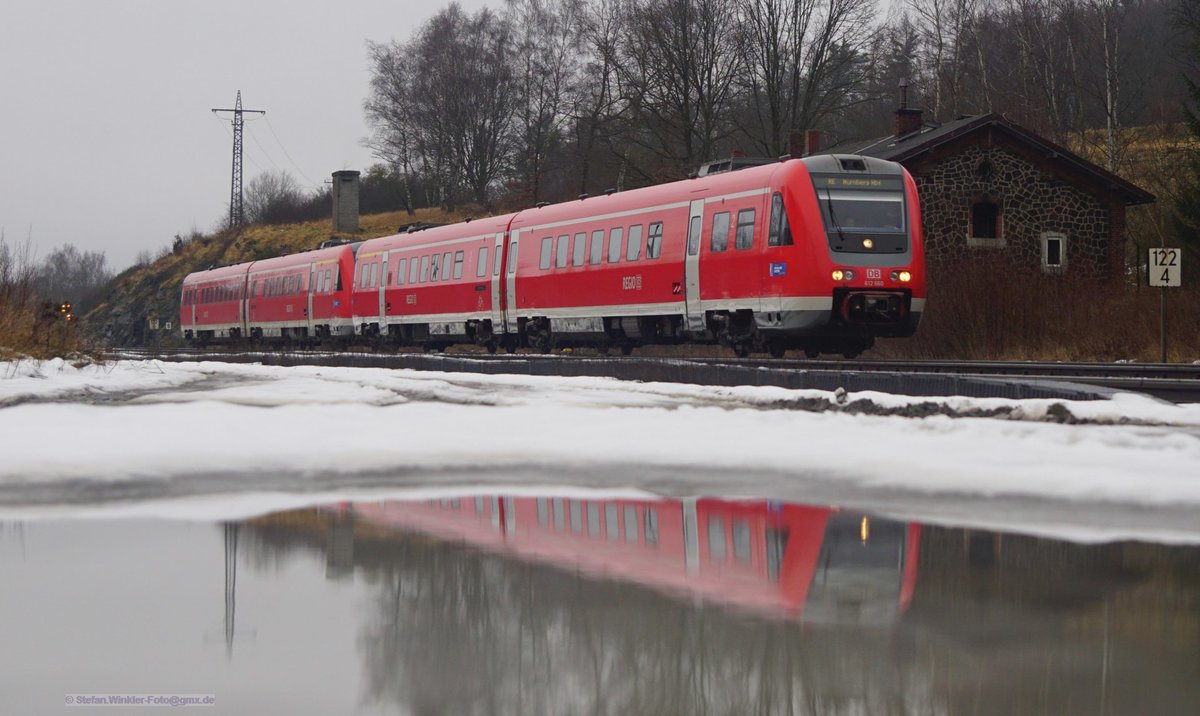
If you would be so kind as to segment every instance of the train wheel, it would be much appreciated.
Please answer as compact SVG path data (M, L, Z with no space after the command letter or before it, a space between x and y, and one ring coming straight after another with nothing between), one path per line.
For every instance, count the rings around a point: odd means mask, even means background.
M767 350L770 355L775 358L783 358L786 351L786 346L781 340L772 340L767 343Z
M498 346L497 344L497 340L494 338L485 343L485 348L489 354L496 354Z
M633 352L634 346L633 344L627 342L622 344L620 348L622 355L629 356Z
M816 359L820 356L820 351L813 347L806 347L804 351L806 358L811 359Z
M745 343L740 342L734 344L733 348L735 355L741 358L749 357L750 353L750 347Z

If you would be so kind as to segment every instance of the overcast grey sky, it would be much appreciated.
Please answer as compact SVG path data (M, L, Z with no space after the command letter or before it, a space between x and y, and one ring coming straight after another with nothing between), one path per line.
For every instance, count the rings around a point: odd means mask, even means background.
M157 251L177 233L214 228L228 206L232 141L231 125L210 113L212 107L231 107L240 88L245 109L267 109L266 119L246 123L244 181L266 170L285 169L307 186L319 185L338 169L364 169L374 161L360 141L368 133L361 108L369 83L365 41L408 38L413 28L447 3L441 1L365 0L0 0L0 224L11 244L31 235L39 257L68 242L86 250L104 250L113 268L125 268L142 249ZM485 3L480 0L459 2L470 11Z

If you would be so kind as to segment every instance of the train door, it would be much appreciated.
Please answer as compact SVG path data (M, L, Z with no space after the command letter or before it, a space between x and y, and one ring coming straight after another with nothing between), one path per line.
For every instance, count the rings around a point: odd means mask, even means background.
M691 201L689 216L685 262L685 305L687 328L694 333L705 329L704 314L700 297L700 249L703 217L704 199Z
M311 338L315 336L314 317L314 294L318 287L317 272L315 263L309 264L309 276L306 297L307 300L305 313L307 322L307 336Z
M501 269L504 244L504 232L495 233L493 248L494 252L493 267L487 267L491 277L491 319L493 334L506 331L504 312L501 297L501 283L504 279Z
M244 337L249 335L248 328L249 322L248 299L249 278L248 273L242 276L240 283L238 306L238 317L239 335Z
M379 326L381 332L385 332L387 324L386 315L386 290L388 281L390 277L388 272L389 262L389 251L385 251L381 254L380 265L380 271L378 291L378 316L380 317Z
M518 256L519 230L512 230L509 235L509 245L505 262L506 284L506 290L504 316L505 332L517 333L517 306L516 277Z

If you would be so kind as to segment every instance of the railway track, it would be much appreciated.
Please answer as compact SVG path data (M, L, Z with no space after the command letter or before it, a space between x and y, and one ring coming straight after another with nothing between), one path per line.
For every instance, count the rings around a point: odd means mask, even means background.
M440 354L302 350L244 351L189 349L158 350L134 349L109 351L109 358L155 358L165 360L215 360L283 365L313 365L400 368L464 372L591 376L718 385L771 385L790 388L869 390L921 396L963 395L977 397L1104 399L1116 392L1137 392L1178 403L1200 402L1200 364L1072 363L977 361L826 360L750 358L564 356L529 353L506 354L466 353Z

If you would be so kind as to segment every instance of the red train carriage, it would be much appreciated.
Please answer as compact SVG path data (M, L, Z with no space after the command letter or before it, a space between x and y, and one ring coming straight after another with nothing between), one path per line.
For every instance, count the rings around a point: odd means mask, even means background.
M245 305L246 273L250 263L217 268L190 274L183 280L181 291L180 327L184 338L203 342L236 338L245 335Z
M367 241L358 250L354 280L354 321L356 332L369 338L381 338L393 343L417 342L432 346L474 341L495 349L497 343L493 326L503 327L501 272L505 236L513 214L440 227L430 228Z
M357 244L337 246L255 262L248 267L248 335L253 338L282 339L301 341L334 338L349 338L353 336L352 299L348 277L352 275Z
M190 274L183 282L181 300L181 330L185 339L205 342L245 338L260 339L265 338L298 340L353 337L350 287L346 279L353 270L355 245L343 245L261 261L246 263Z
M916 582L920 526L832 509L766 501L692 500L606 500L479 496L418 502L357 503L352 507L356 518L375 524L420 531L568 569L633 582L672 593L698 596L735 607L773 613L812 622L850 621L874 625L888 625L908 608Z
M824 156L767 165L518 213L510 225L510 258L516 247L516 282L508 288L509 319L516 318L528 343L545 348L555 339L591 337L621 344L682 340L721 341L739 350L765 349L777 354L790 347L855 354L870 346L876 336L910 336L918 324L925 297L920 217L915 184L899 164L861 157Z

